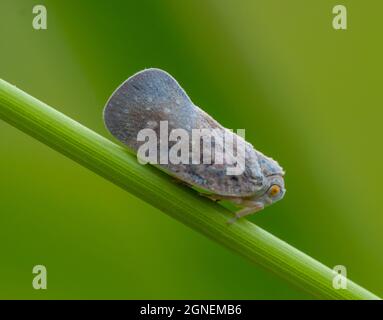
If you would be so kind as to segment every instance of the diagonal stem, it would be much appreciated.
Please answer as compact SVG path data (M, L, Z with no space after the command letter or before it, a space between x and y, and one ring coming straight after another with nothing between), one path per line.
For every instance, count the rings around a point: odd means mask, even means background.
M327 299L380 299L377 296L348 279L347 289L334 289L332 285L334 274L331 269L247 220L238 221L231 225L227 224L228 219L233 216L228 210L203 197L186 187L173 183L170 177L155 168L138 164L135 157L124 149L12 85L0 79L0 118L44 143L152 205L174 218L238 253L255 263L262 266L317 297Z

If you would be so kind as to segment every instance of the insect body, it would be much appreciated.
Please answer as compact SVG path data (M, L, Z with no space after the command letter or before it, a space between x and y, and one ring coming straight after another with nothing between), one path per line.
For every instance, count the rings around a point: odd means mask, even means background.
M150 151L154 152L149 162L156 165L169 174L189 185L203 190L203 194L214 200L229 200L243 208L237 212L233 221L241 217L258 211L282 198L285 194L284 181L284 172L277 162L258 151L249 143L236 134L225 128L193 103L174 78L164 71L157 69L146 69L134 75L125 81L112 95L109 99L104 110L104 121L109 131L132 151L145 156ZM146 133L150 137L159 138L142 153L143 146L150 142L143 139ZM205 152L206 141L211 142L210 146L214 146L214 151ZM200 140L184 140L185 137L194 137L197 130ZM214 133L209 137L209 131ZM184 155L179 157L183 150ZM231 170L236 166L236 170Z

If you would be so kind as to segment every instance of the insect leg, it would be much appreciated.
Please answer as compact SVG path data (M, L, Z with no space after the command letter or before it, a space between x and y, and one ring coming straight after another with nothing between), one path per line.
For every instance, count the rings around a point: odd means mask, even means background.
M240 218L257 212L263 209L263 206L261 205L257 205L255 206L247 207L240 210L235 213L235 217L234 217L228 221L228 224L232 224Z
M216 202L223 199L225 197L217 195L213 194L203 193L204 192L199 192L200 195L206 197L215 202Z
M187 186L187 187L191 188L192 186L192 185L175 177L171 177L171 180L175 183L179 185Z

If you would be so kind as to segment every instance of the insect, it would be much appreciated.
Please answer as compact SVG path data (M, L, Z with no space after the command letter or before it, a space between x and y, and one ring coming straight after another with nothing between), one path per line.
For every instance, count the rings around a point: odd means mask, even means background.
M104 122L111 134L123 143L133 152L138 154L143 145L142 132L149 129L157 139L154 146L154 160L158 160L158 154L171 154L173 148L187 153L182 161L169 162L163 161L151 162L164 171L190 186L202 190L201 194L215 201L228 200L241 207L235 214L230 223L241 217L254 213L283 198L285 193L284 178L284 171L277 162L258 151L249 143L236 134L225 128L192 102L188 96L175 79L165 71L159 69L151 68L137 73L121 84L108 100L104 110ZM206 131L200 138L204 139L207 129L215 132L214 139L211 143L214 148L214 152L209 153L210 160L222 160L206 162L199 140L197 151L189 151L196 146L195 141L188 141L184 150L180 144L180 134L175 138L163 141L172 136L172 132L181 129L186 135L193 136L195 130ZM243 162L242 169L239 174L228 174L228 169L230 165L239 163L235 155L239 153L241 145L243 153ZM235 141L232 150L223 142ZM166 131L165 136L161 129Z

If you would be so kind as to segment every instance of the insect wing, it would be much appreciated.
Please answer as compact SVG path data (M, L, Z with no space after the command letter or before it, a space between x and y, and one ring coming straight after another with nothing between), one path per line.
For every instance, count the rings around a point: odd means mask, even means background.
M168 133L175 129L181 128L187 132L191 139L193 134L192 129L209 129L220 135L231 135L234 140L241 139L223 127L210 116L198 107L194 105L190 99L174 78L164 71L157 69L147 69L134 75L124 82L112 95L108 101L104 111L104 119L106 126L111 133L136 153L143 142L137 139L138 133L144 129L151 129L155 132L157 137L161 137L161 123L166 121ZM220 150L224 152L224 163L203 163L203 146L201 146L197 157L201 158L199 164L193 164L193 159L196 155L190 139L190 153L188 163L174 164L170 162L157 164L160 168L188 184L198 187L208 192L224 196L243 197L252 195L262 188L263 177L255 150L250 143L245 142L245 167L243 173L239 175L227 175L228 164L232 165L235 160L234 154L227 150L220 139L213 139L214 150ZM169 149L177 142L169 142L166 151L169 155ZM220 156L219 152L215 151L212 156L212 160ZM160 153L160 139L157 139L157 149Z

